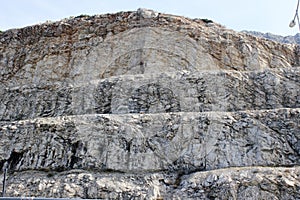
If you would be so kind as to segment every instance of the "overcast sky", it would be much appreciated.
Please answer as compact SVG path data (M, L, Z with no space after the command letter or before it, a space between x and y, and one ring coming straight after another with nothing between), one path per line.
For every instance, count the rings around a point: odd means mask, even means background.
M300 31L297 27L291 29L288 26L294 15L296 10L297 0L3 0L0 5L0 29L2 31L13 28L18 28L43 22L47 20L55 21L72 16L77 16L83 14L87 14L92 15L97 14L112 13L120 11L132 11L141 8L147 8L155 10L159 12L186 16L192 18L205 18L210 19L236 31L247 30L266 32L283 35L294 35Z

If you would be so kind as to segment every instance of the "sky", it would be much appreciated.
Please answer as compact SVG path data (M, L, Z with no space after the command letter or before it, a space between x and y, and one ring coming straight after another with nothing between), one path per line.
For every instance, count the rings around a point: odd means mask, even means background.
M246 30L277 34L285 36L300 33L298 26L290 29L289 24L296 12L297 0L3 0L0 5L0 30L3 31L13 28L19 28L44 22L48 20L55 21L73 16L77 16L82 14L93 15L98 14L113 13L121 11L133 11L139 8L145 8L154 10L163 13L179 15L191 18L205 18L221 24L230 29L238 31Z

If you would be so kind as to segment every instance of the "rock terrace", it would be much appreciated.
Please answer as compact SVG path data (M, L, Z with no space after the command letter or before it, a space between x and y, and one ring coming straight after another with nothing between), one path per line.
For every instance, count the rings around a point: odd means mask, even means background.
M300 50L298 45L278 43L231 30L209 20L193 19L156 12L140 8L138 11L91 16L83 16L7 31L0 34L0 168L8 166L7 195L17 197L23 196L48 197L75 197L91 199L284 199L300 199Z

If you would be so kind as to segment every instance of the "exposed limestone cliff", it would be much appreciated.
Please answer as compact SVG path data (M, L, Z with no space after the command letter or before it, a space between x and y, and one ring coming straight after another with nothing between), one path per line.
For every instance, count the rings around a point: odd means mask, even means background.
M159 13L149 10L140 9L135 12L125 12L95 16L81 16L57 22L38 25L0 33L0 169L8 165L7 196L74 197L108 199L300 199L300 48L296 45L279 43L232 31L206 20L194 19Z

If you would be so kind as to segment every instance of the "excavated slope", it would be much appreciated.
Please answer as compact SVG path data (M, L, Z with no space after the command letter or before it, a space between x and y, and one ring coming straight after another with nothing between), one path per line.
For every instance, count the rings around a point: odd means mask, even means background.
M70 197L108 199L300 199L300 46L277 43L230 30L208 20L194 19L159 13L150 10L140 9L138 11L92 16L82 16L0 33L0 168L8 170L6 191L8 196L57 197Z

